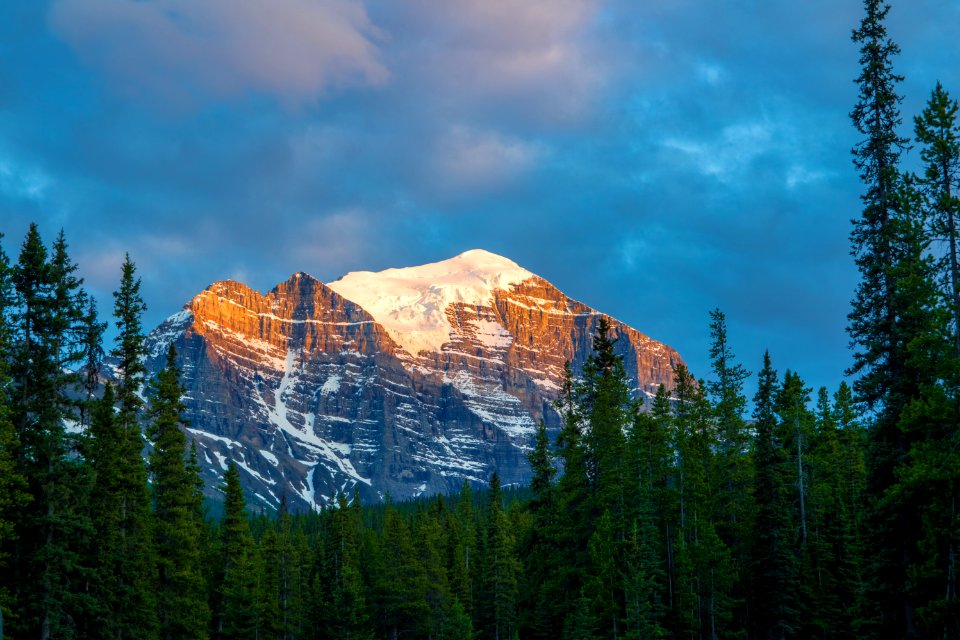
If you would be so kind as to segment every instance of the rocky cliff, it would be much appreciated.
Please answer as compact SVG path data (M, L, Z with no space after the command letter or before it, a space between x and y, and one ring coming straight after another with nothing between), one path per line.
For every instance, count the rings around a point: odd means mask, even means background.
M595 327L602 314L567 297L553 285L504 258L484 251L471 251L440 263L376 273L355 272L327 285L302 272L263 295L236 281L213 283L148 335L150 372L161 369L169 343L176 345L186 394L188 435L196 441L207 486L220 485L229 459L239 467L250 501L273 508L284 494L294 508L316 508L332 501L337 492L358 489L365 499L402 498L454 490L465 480L482 484L496 468L505 484L526 482L530 471L525 457L540 418L554 429L560 422L551 405L559 389L566 360L578 371L590 352ZM614 319L609 320L637 393L651 393L661 382L669 386L679 354Z

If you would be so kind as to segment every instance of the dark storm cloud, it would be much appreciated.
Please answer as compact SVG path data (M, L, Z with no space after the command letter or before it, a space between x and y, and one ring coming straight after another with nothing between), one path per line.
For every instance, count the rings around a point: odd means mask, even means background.
M843 326L856 276L846 251L850 217L857 215L859 187L848 154L856 139L846 117L855 99L856 51L848 37L862 10L857 0L674 2L479 0L280 0L268 4L257 0L57 0L47 3L6 3L0 11L0 227L12 254L29 220L38 220L47 238L63 227L92 289L108 301L125 250L140 264L153 324L212 281L232 276L263 290L301 269L330 281L348 270L385 268L439 260L477 245L508 256L575 296L678 348L699 375L707 375L707 310L719 306L727 312L736 353L753 369L769 347L779 368L797 368L811 383L835 386L849 360ZM905 114L917 112L937 79L960 94L960 56L950 32L960 13L953 3L919 0L893 7L890 30L903 49Z

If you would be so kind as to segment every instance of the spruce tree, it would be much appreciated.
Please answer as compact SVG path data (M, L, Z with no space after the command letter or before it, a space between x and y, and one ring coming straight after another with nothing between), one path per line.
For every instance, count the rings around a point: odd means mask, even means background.
M527 506L532 519L532 525L528 533L518 544L519 555L527 560L525 570L521 576L520 605L525 614L519 622L525 633L537 638L549 638L555 632L554 615L547 604L550 598L554 565L557 560L557 550L553 536L557 522L561 519L556 508L556 497L553 488L553 479L556 473L545 424L541 421L536 432L533 450L527 455L533 474L530 487L533 494Z
M498 476L495 471L490 479L486 516L486 528L484 538L484 547L482 589L484 595L482 611L485 635L492 640L509 640L513 635L516 625L517 579L520 568L519 562L515 554L515 542L507 515L503 507L503 498Z
M377 578L378 599L383 612L379 617L386 635L390 637L400 637L426 635L429 631L424 623L429 615L429 607L426 600L427 578L419 559L410 528L392 504L388 504L384 513L382 551L385 561Z
M776 396L776 411L779 417L779 434L787 455L787 463L784 474L788 482L788 493L792 508L790 515L796 536L792 544L798 564L797 584L798 588L797 607L801 624L801 637L817 633L816 627L820 621L818 594L814 578L816 569L813 565L812 546L814 523L814 513L811 503L811 487L809 451L814 435L814 418L808 408L810 390L797 373L787 370Z
M0 591L0 609L9 621L14 610L11 589L14 585L7 577L12 575L11 567L16 531L17 513L29 500L26 480L17 464L19 445L13 421L10 394L12 380L9 375L8 363L11 357L10 315L15 300L11 280L11 269L6 255L0 245L0 576L4 577Z
M473 492L469 483L465 480L462 485L458 497L448 541L450 584L451 592L455 599L459 601L468 615L472 614L474 609L475 579L478 562L476 517L474 510Z
M79 423L84 428L89 426L89 418L90 408L99 387L103 362L105 354L102 344L103 335L108 323L99 321L97 312L96 299L88 295L86 312L82 319L82 339L83 361L81 366L82 378L83 396L79 404Z
M889 395L900 373L900 356L896 351L896 308L894 304L894 279L892 268L896 262L895 252L897 240L894 222L900 210L899 194L902 180L898 168L900 157L907 141L896 132L901 120L899 106L902 99L896 88L903 78L893 72L893 59L901 50L888 36L884 22L891 7L882 0L864 0L866 14L852 40L860 46L861 73L856 81L859 89L858 101L850 115L855 127L864 138L853 148L854 163L866 188L861 217L855 220L851 237L852 251L861 276L849 318L848 330L855 346L853 372L860 375L854 386L861 400L873 408L882 409L890 403Z
M95 526L102 534L97 548L99 577L96 589L99 601L105 606L103 626L113 638L156 638L158 632L155 585L157 573L150 500L145 462L142 454L144 446L141 424L143 402L139 395L142 391L144 368L142 361L144 354L140 315L144 308L139 292L139 280L135 278L135 267L128 257L122 268L120 287L114 294L114 318L118 332L111 355L116 359L117 384L104 394L104 402L116 403L116 413L101 406L97 425L91 420L91 460L95 473L91 511Z
M427 620L428 636L433 637L439 636L450 610L452 599L444 555L447 544L447 513L443 497L439 495L430 504L428 509L418 511L412 525L413 538L417 543L418 559L425 578L424 598L428 608Z
M908 572L916 553L916 506L898 488L900 468L917 436L901 423L906 408L921 397L931 374L916 352L917 340L930 335L931 310L927 296L926 239L918 220L918 199L913 184L902 176L897 165L907 141L896 132L901 122L897 84L903 79L893 71L893 60L900 48L889 38L884 22L891 7L882 0L864 0L866 14L852 38L860 47L859 99L850 117L863 139L854 148L854 161L865 187L862 216L855 221L851 239L855 260L861 275L849 320L848 330L855 348L852 372L858 376L853 385L858 398L873 413L867 459L869 491L873 498L869 525L872 584L870 600L876 605L871 633L875 637L913 637L920 633L917 622L917 598L910 592Z
M62 233L54 245L52 255L45 249L36 225L30 226L12 275L16 309L11 318L14 332L8 392L17 444L17 474L27 480L31 502L18 512L17 533L19 546L15 553L13 585L19 599L17 617L13 622L14 633L38 635L43 639L74 636L89 617L90 600L70 592L86 575L84 545L90 534L89 520L85 514L89 485L84 481L82 460L73 455L77 440L66 431L66 422L74 418L71 396L77 377L69 369L77 363L75 344L77 309L83 294Z
M654 398L650 412L636 412L628 437L628 458L631 508L629 514L630 527L627 533L622 571L625 608L624 637L642 639L665 637L664 617L670 602L667 553L672 541L670 535L673 509L671 467L673 452L670 446L670 401L664 385L660 385Z
M610 336L610 327L606 317L601 317L593 343L593 352L584 365L583 381L579 390L579 408L589 427L584 440L587 477L593 493L589 529L596 522L602 512L609 511L614 523L616 538L623 539L625 503L623 491L625 484L625 432L631 423L633 408L630 398L628 381L621 357L614 352L615 339Z
M714 475L717 481L717 511L722 516L717 523L717 533L732 552L735 564L734 570L743 577L749 573L749 545L754 507L749 490L752 466L749 457L750 436L744 416L747 404L743 386L750 373L745 367L737 362L727 336L726 316L720 309L710 311L710 328L711 340L710 355L713 378L707 382L706 389L713 402L717 442ZM744 628L750 623L747 619L748 608L738 605L736 613L736 626ZM735 596L739 603L746 604L745 580L741 582Z
M123 425L131 428L143 406L143 401L140 394L143 385L146 368L144 360L146 355L145 340L142 327L142 315L146 310L146 306L141 296L141 280L136 274L136 268L128 253L122 266L120 288L113 293L115 325L119 335L115 338L116 345L110 354L117 360L116 366L118 407Z
M923 112L913 120L916 141L921 145L920 156L925 165L920 184L924 192L925 210L931 235L946 244L946 250L938 262L937 269L942 284L947 305L952 311L954 355L960 359L960 257L958 243L958 227L960 223L960 158L960 122L958 118L960 107L938 81Z
M247 512L238 470L231 460L225 473L224 500L224 511L220 535L220 566L223 573L220 585L220 607L217 620L216 637L226 640L238 640L256 637L261 629L260 625L256 567L256 552L250 530Z
M157 558L158 580L155 588L161 637L169 640L182 639L202 639L208 636L210 614L206 603L206 587L201 571L201 523L196 516L195 488L197 483L196 473L188 467L186 439L182 430L184 406L176 361L176 352L172 343L168 351L166 367L158 374L150 398L148 435L154 444L149 461L155 515L154 536Z
M623 605L623 587L619 564L622 558L622 545L617 538L617 532L610 511L604 511L599 519L595 530L588 543L591 565L585 592L589 595L596 628L605 636L616 639L622 634L621 610Z
M345 494L339 493L336 506L327 513L328 534L323 544L318 547L319 557L316 590L319 600L315 605L312 615L312 623L321 630L317 638L364 640L374 635L367 607L367 594L361 569L362 522L358 495L354 495L353 503L349 503ZM371 572L377 580L385 574L386 563L374 563L378 569Z
M454 599L449 613L445 619L438 636L439 640L448 640L469 639L474 637L474 633L472 621L463 606L458 599Z
M555 546L556 559L550 563L551 570L545 581L541 618L553 620L555 625L560 625L566 612L574 608L574 600L582 593L585 571L589 564L587 542L592 532L590 515L591 507L587 457L583 427L584 419L582 409L578 406L572 369L567 361L560 396L555 405L561 416L563 423L556 440L555 455L562 472L555 486L556 510L561 517L550 534ZM555 636L561 629L555 629L550 632Z
M795 531L789 494L788 475L789 460L776 414L775 403L779 388L776 371L772 368L769 352L765 352L761 371L758 375L758 389L754 399L754 424L756 432L753 456L755 467L755 498L757 502L756 526L752 552L753 572L752 576L754 621L758 636L770 640L781 640L794 637L799 627L797 604L798 592L798 562L794 547Z
M533 496L531 503L531 510L536 511L548 508L549 494L556 471L553 465L551 452L549 446L549 440L544 422L541 420L536 431L533 450L528 454L528 460L533 474L530 485Z

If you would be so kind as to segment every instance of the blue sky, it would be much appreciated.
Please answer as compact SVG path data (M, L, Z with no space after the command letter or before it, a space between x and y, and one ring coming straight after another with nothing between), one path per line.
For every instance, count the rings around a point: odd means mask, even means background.
M778 369L795 368L812 385L837 386L849 361L845 323L856 275L848 251L849 220L858 214L860 188L848 154L856 138L847 116L855 99L856 51L848 36L862 13L860 0L651 1L615 0L17 0L0 4L0 225L7 253L13 256L30 220L50 239L62 226L90 289L107 305L126 250L142 273L150 327L215 279L236 278L264 291L301 269L327 282L350 270L421 264L479 247L510 257L575 297L678 349L698 376L708 375L708 310L725 310L736 355L754 371L767 347ZM905 123L917 113L937 80L960 95L959 3L946 0L899 0L889 16L890 33L901 46Z

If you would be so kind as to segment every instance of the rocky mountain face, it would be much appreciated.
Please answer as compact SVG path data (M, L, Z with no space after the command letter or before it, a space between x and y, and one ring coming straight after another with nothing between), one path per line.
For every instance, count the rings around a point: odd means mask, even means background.
M526 482L529 477L528 453L536 424L543 418L550 429L559 427L559 417L553 409L567 359L578 372L590 353L595 329L602 314L564 295L547 281L492 253L476 250L439 263L376 273L355 272L327 285L301 272L264 295L232 280L214 283L148 335L148 369L154 374L163 367L168 346L174 343L186 393L188 436L195 441L208 488L219 486L229 459L239 467L251 503L275 508L284 494L292 508L318 508L331 502L339 491L359 490L365 500L395 499L456 490L464 480L484 484L495 468L505 484ZM608 318L637 393L652 393L660 383L670 386L679 354L616 320Z

